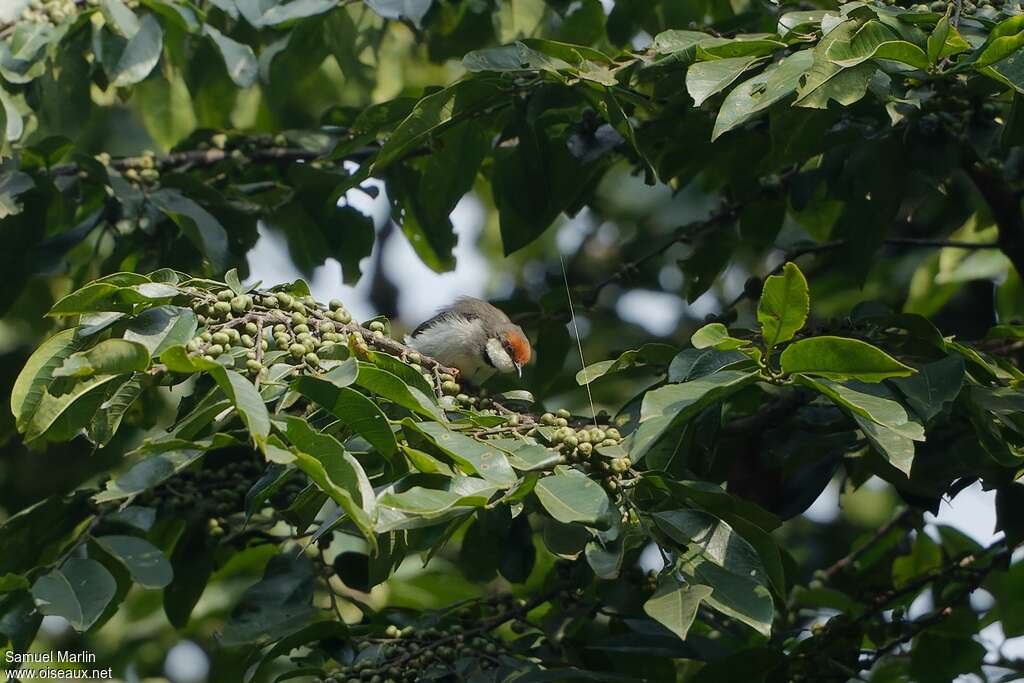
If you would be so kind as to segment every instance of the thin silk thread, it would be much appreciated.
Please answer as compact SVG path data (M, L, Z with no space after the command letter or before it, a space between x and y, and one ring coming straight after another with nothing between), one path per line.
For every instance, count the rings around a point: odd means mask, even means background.
M596 417L596 411L592 396L587 368L583 352L580 335L575 314L568 281L566 268L561 250L559 256L563 278L565 286L572 324L574 329L576 339L589 402L595 427L599 427Z

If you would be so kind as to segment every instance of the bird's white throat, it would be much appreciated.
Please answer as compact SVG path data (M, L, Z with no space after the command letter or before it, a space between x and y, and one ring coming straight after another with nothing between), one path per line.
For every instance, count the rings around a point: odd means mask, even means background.
M514 362L510 355L506 352L502 343L498 338L491 338L487 341L485 350L491 362L499 373L511 373L516 371L516 367Z

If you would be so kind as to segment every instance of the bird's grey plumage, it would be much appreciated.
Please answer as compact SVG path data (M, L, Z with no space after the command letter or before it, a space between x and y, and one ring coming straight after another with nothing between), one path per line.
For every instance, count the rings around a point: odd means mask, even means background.
M512 325L511 321L505 313L492 306L487 302L477 298L468 296L463 296L456 299L452 305L438 311L434 316L420 324L410 336L415 337L425 330L442 321L458 317L468 321L476 320L487 315L494 316L496 311L502 322Z

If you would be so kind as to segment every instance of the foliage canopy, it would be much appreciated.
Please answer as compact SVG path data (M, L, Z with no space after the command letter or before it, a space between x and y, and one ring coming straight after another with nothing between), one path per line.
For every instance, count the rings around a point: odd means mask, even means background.
M995 623L1006 636L1024 635L1019 544L1024 538L1024 470L1022 128L1024 17L1017 3L833 3L418 0L34 1L0 28L0 83L3 370L12 406L0 489L8 516L0 526L0 652L21 653L37 643L43 615L59 616L121 666L160 670L145 641L189 636L209 647L213 681L354 680L948 681L963 673L1015 676L1020 662L987 656L977 633ZM355 283L384 236L356 199L385 193L392 224L430 270L455 268L453 210L471 192L492 216L481 244L516 283L506 307L534 336L538 359L521 388L501 378L484 393L457 384L457 372L406 348L387 316L359 322L341 301L317 302L306 282L253 283L248 258L261 232L282 236L300 273L337 259L346 283ZM811 528L799 517L837 476L852 490L880 480L902 501L867 528ZM925 527L924 513L977 482L995 493L999 538L986 547L948 526ZM714 309L702 325L679 324L657 341L627 319L630 289L656 289ZM567 284L589 318L588 352L606 357L576 373L555 249L568 257ZM596 217L585 240L568 248L554 235L564 216ZM582 384L609 413L585 418ZM50 464L62 465L51 481L22 486ZM104 647L105 630L140 631ZM601 222L615 225L618 239L601 239ZM530 262L547 263L530 286ZM389 309L385 286L372 297Z

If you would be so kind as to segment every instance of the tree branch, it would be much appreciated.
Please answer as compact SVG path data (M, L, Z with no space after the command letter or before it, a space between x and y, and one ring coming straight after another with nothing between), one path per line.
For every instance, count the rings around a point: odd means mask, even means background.
M994 170L977 156L971 149L967 151L968 158L962 164L963 169L970 178L987 204L998 227L999 236L996 244L1011 262L1019 275L1024 279L1024 216L1021 211L1019 194Z

